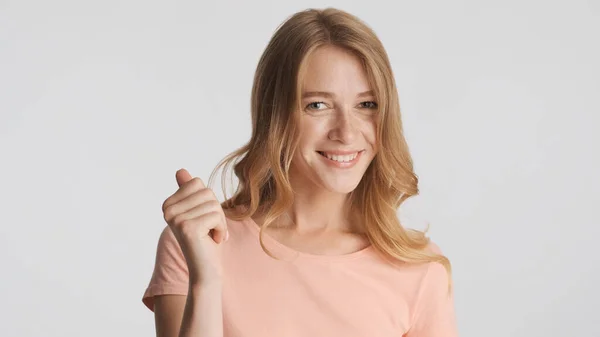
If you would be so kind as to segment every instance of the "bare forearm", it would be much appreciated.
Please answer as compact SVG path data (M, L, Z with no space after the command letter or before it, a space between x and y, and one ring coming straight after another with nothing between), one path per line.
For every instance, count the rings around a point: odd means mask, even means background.
M190 285L182 320L179 337L223 337L222 297L222 287L220 283L216 283L209 285L197 285L199 286Z

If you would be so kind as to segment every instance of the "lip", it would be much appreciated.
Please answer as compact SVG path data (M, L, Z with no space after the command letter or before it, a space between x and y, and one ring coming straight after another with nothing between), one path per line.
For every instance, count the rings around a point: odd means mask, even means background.
M347 162L338 162L330 159L319 153L319 156L328 166L336 168L347 169L351 168L355 166L362 156L364 152L364 150L359 150L361 151L343 152L341 153L344 154L352 154L358 152L357 156L351 161ZM336 152L318 151L316 152L326 152L330 154L336 154L341 152Z
M365 150L347 150L349 151L334 150L330 151L324 150L320 151L316 151L318 152L322 152L327 153L333 155L348 155L363 151Z

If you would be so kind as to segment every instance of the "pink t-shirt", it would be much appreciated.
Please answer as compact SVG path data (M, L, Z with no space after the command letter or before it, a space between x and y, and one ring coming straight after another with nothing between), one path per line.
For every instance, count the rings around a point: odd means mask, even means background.
M223 283L223 303L224 337L331 337L335 336L354 337L454 337L458 335L455 320L453 298L448 293L448 279L445 268L437 263L397 267L385 262L376 252L373 245L354 253L338 256L313 255L296 251L280 243L268 235L263 236L266 247L281 260L273 259L264 252L259 243L259 226L249 217L241 222L228 219L229 239L221 248L224 278ZM154 303L153 296L165 294L187 295L188 289L188 274L186 262L179 246L170 228L166 227L159 238L155 267L149 284L143 296L143 303L152 311ZM433 243L432 249L439 250Z

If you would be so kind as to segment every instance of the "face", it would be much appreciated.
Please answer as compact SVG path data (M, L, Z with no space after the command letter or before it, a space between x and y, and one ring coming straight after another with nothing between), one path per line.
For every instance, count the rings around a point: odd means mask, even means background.
M299 144L291 163L290 175L294 185L304 188L324 189L335 193L346 194L355 189L376 153L376 119L378 115L378 105L364 69L359 59L348 51L335 46L325 46L316 50L307 61L307 70L303 80L299 127L301 134Z

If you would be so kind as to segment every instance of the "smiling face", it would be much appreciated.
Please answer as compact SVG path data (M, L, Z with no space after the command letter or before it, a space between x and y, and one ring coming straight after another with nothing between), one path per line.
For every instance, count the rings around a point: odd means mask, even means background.
M378 114L378 105L364 69L360 61L356 56L342 48L331 46L324 46L316 50L307 61L302 87L301 107L299 123L300 137L298 147L291 162L290 175L294 185L304 188L324 189L335 193L346 194L355 189L376 153L376 122Z

